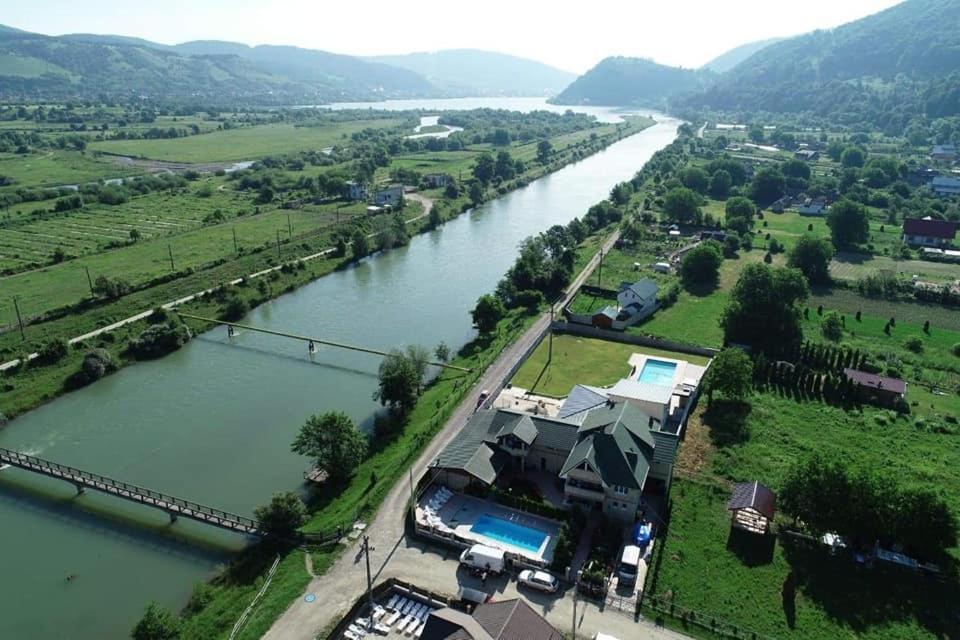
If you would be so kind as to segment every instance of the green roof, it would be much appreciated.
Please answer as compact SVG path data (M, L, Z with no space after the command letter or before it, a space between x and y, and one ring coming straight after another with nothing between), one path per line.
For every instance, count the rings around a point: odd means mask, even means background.
M578 442L565 463L560 475L564 475L586 462L599 474L605 485L610 486L616 485L642 490L654 456L655 440L648 426L652 418L630 403L619 403L606 405L590 411L584 419L578 433Z
M504 409L492 409L474 413L465 425L435 459L434 467L465 472L487 484L492 484L509 459L509 454L500 449L499 441L510 434L529 445L536 441L538 445L562 451L568 451L573 448L577 440L577 425L566 421Z

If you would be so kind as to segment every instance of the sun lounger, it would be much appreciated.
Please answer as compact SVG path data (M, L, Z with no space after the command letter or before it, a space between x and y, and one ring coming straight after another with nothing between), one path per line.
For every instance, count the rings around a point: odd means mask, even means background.
M361 640L363 636L360 636L352 632L348 629L343 633L343 637L348 639L349 640Z
M405 630L414 620L412 616L407 616L398 626L396 630L402 634Z
M385 615L386 609L380 605L375 605L372 617L374 620L378 620Z
M375 625L374 630L377 633L381 635L386 635L390 633L390 628L383 624L379 623Z
M391 598L387 606L387 608L391 609L395 609L395 604L399 601L401 596L398 594L394 594Z
M348 629L351 632L361 638L363 638L366 634L365 630L353 624L351 624Z
M416 639L421 637L426 625L425 621L418 627L416 631L413 635Z
M402 615L400 611L396 611L383 623L388 627L392 626Z
M416 629L418 629L422 624L420 621L415 619L411 625L410 624L403 634L407 636L412 636Z

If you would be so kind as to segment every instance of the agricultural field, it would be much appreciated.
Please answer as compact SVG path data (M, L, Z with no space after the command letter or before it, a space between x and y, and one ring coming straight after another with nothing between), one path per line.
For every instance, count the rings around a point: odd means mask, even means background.
M886 256L870 256L862 254L839 253L833 260L830 267L831 277L842 280L854 281L866 276L884 272L890 272L901 278L907 279L917 276L924 281L937 282L950 282L960 279L960 264L954 264L917 260L895 260Z
M203 227L202 214L216 210L211 202L198 200L209 209L192 210L193 217L173 217L185 210L173 208L165 209L172 217L157 216L158 221L171 225L186 226L188 230L177 229L176 235L166 236L162 230L154 240L142 240L117 249L104 251L40 269L9 276L3 279L4 292L10 296L18 296L22 313L31 316L75 302L91 294L85 270L90 269L91 277L120 274L134 286L171 272L170 255L172 250L175 270L197 269L215 260L234 258L234 231L241 250L274 243L279 232L282 242L334 226L338 218L345 221L352 217L365 214L365 205L358 203L342 207L337 215L337 204L307 207L292 211L275 209L259 214L230 219L226 222ZM12 299L5 295L0 301L0 325L14 321ZM60 227L58 239L67 237L67 227ZM228 203L234 194L226 191L222 198ZM77 222L71 229L81 228Z
M553 357L550 361L548 340L544 340L525 361L510 383L534 393L554 397L566 397L575 384L584 384L594 386L605 386L613 384L628 374L630 370L628 360L633 353L640 353L688 361L693 364L707 365L709 358L641 346L619 343L564 334L558 334L553 338Z
M408 118L402 115L392 119L375 119L333 123L316 126L297 126L289 123L263 125L225 130L202 135L171 139L147 140L110 140L89 144L91 150L107 153L161 161L193 163L232 162L252 160L271 155L293 153L347 144L351 135L367 128L383 129L401 126Z
M960 313L957 309L943 306L904 301L900 302L865 297L850 289L837 288L819 289L814 290L808 302L808 307L815 308L822 305L825 309L833 309L849 316L855 315L857 311L873 316L884 318L894 317L920 326L927 320L934 327L960 332Z

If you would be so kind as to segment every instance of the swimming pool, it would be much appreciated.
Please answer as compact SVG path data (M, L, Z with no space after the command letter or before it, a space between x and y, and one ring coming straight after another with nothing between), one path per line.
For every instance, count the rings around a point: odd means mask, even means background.
M521 525L487 514L477 519L470 529L473 533L537 554L549 535L542 531Z
M638 377L638 381L640 382L663 386L673 386L674 375L677 365L677 363L653 359L647 359Z

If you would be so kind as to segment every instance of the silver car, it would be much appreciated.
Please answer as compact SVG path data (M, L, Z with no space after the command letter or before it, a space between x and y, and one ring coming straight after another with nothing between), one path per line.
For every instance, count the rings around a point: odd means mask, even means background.
M559 587L559 582L557 578L546 572L541 571L523 570L518 577L518 582L523 585L549 593L553 593L557 591Z

